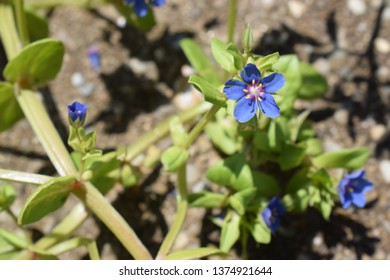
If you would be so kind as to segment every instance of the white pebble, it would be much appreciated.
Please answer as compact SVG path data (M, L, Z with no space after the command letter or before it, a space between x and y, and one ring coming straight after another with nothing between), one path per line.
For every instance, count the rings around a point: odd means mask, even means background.
M380 160L379 168L383 178L386 183L390 183L390 160L382 160L381 162Z
M289 1L288 4L289 10L292 15L296 18L300 18L304 13L306 10L306 5L303 3L299 1Z
M95 85L91 82L90 82L78 87L79 94L83 97L87 97L91 95L95 89Z
M363 15L366 11L366 4L364 0L348 0L347 5L348 9L354 14L358 16L361 15Z
M124 28L127 24L126 18L122 16L121 16L119 17L118 17L116 21L116 25L121 28Z
M77 72L75 72L71 77L71 84L75 87L79 87L83 85L84 81L84 77L81 73Z
M385 54L390 53L390 42L387 40L383 38L377 38L374 43L375 45L375 47L378 52L385 53Z

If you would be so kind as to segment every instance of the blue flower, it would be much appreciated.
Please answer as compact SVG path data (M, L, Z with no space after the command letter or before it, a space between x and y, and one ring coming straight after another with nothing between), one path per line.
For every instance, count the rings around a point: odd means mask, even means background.
M77 102L75 102L68 106L68 117L71 125L78 127L83 125L84 124L87 112L88 105L80 103L76 101Z
M374 185L369 181L363 178L365 175L365 170L359 170L359 171L355 171L345 176L339 183L338 188L338 192L341 203L343 208L348 208L352 203L359 208L363 207L366 203L365 197L364 193L372 189Z
M271 230L273 234L280 225L280 220L281 216L285 213L285 209L284 205L280 202L280 197L273 197L268 203L266 208L263 210L261 214L263 219L266 224Z
M91 67L96 71L100 71L101 61L99 49L94 45L88 49L88 56Z
M134 10L136 14L140 17L143 17L147 15L148 11L148 4L159 7L165 4L165 0L126 0L124 1L128 4L134 4Z
M258 107L268 118L274 118L280 116L280 110L271 94L282 88L285 82L285 79L283 75L279 73L273 73L266 77L262 78L260 72L254 64L247 64L241 72L241 77L243 81L234 79L229 80L225 83L224 92L228 99L238 100L234 110L234 114L238 122L243 123L252 119L255 115Z

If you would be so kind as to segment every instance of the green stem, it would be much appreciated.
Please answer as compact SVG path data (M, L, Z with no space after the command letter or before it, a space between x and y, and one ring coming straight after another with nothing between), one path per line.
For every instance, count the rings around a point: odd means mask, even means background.
M172 225L161 246L157 255L156 259L165 259L176 239L176 238L180 231L185 219L187 212L188 207L187 192L186 166L187 164L183 164L178 171L177 197L177 212L174 220Z
M126 160L130 161L133 159L145 150L152 144L156 142L166 136L167 136L170 130L170 122L172 118L169 118L158 125L150 131L138 139L138 141L129 147L126 152ZM189 110L182 112L177 115L181 121L181 122L186 123L194 119L198 115L202 114L210 108L210 103L203 102L200 104L195 106Z
M23 46L24 46L28 45L29 41L28 28L27 28L25 11L24 10L24 0L15 0L16 16L17 24L20 38Z
M59 174L62 176L68 175L73 176L77 176L78 173L69 154L64 145L57 131L41 101L37 97L36 93L30 90L19 90L16 85L16 92L15 92L18 102L35 133L37 135L47 154Z
M40 185L52 179L53 179L53 177L31 173L25 172L21 172L12 170L0 169L0 180L15 182L25 183L27 184Z
M188 136L186 141L183 146L183 148L188 148L196 139L203 130L207 123L212 120L212 119L221 107L217 105L214 104L210 109L196 125L191 131Z
M245 227L243 226L241 226L241 236L242 254L242 258L243 260L247 260L248 258L248 233Z
M90 183L86 182L84 191L75 191L74 194L97 216L112 232L133 257L137 260L149 260L153 258L138 238L132 229L123 218L115 209L112 205L108 203L99 191Z
M237 0L229 0L228 17L228 43L233 42L234 38L235 25L236 21L237 9Z
M77 204L71 211L52 231L51 233L45 236L35 243L34 247L44 250L48 249L62 241L70 237L81 225L85 221L88 216L88 214L83 204Z
M4 47L8 60L10 60L17 55L21 47L19 40L17 36L17 30L14 21L13 13L11 5L0 4L0 38Z

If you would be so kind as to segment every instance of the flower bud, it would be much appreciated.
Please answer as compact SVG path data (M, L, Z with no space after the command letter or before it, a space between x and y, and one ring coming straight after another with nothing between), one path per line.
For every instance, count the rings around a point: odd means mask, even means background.
M254 44L253 39L253 34L252 30L250 26L247 26L247 27L244 32L242 39L242 45L245 51L246 52L250 52Z
M72 126L76 127L80 127L84 124L86 117L88 105L80 103L76 101L77 102L75 102L68 106L68 116L69 122Z

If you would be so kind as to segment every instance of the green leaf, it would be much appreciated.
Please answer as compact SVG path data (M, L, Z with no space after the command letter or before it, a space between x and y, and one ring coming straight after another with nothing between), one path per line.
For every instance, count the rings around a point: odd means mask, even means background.
M43 17L39 15L34 11L26 8L25 12L27 25L28 29L29 37L31 41L36 41L42 39L43 39L49 36L49 29L48 24L46 18Z
M276 195L280 193L280 188L278 183L274 177L265 173L258 171L252 171L253 176L254 186L256 187L258 195L262 197L266 197L268 198Z
M283 55L275 65L274 63L274 69L280 73L284 74L286 81L284 85L278 92L278 96L276 96L277 102L282 112L288 114L292 113L294 101L296 100L298 93L302 84L302 78L300 72L300 66L299 61L296 55Z
M303 63L301 61L300 65L300 70L302 77L302 85L298 93L298 97L304 99L313 99L318 98L324 95L328 90L328 85L326 80L316 69L316 68L309 64Z
M200 191L202 192L193 193L189 195L188 199L191 207L195 207L214 208L221 207L224 202L225 198L225 195L219 193L215 193L207 191Z
M231 155L235 153L239 149L240 145L241 144L237 141L237 137L231 137L225 127L218 122L210 122L205 126L205 131L207 135L215 146L224 153L228 155ZM234 124L230 125L234 127Z
M274 64L275 64L279 61L280 57L280 54L277 52L270 54L256 59L255 64L262 74L264 75L264 73L272 68Z
M215 38L213 38L211 44L211 50L214 58L221 67L225 70L230 73L235 73L243 68L243 64L242 57L239 53L238 54L232 44L228 45L219 40Z
M2 238L8 243L16 248L21 249L27 248L29 244L28 245L28 241L20 237L14 233L6 230L4 229L0 229L0 237Z
M225 106L226 104L226 97L222 92L218 90L215 86L205 79L199 76L193 75L191 75L188 82L192 84L198 90L204 95L206 101L221 106Z
M227 254L217 248L196 248L192 249L188 249L171 253L164 259L169 260L189 260L198 259L218 254L219 255L225 255Z
M22 88L30 88L34 86L43 86L49 81L55 78L58 72L60 71L64 54L64 46L60 41L52 39L44 39L35 42L23 48L21 52L8 63L3 73L4 77L9 81L13 83L19 83Z
M240 234L240 217L236 214L232 212L231 212L225 217L223 227L222 225L220 244L220 248L223 252L227 252L232 248L239 238Z
M270 243L271 239L271 232L270 230L262 220L260 222L257 218L256 222L251 225L250 226L249 228L252 235L256 242L264 244L266 244Z
M274 121L271 121L267 132L268 142L267 141L268 145L269 151L277 153L279 153L281 150L283 142L283 134L281 129L278 123Z
M12 85L8 83L4 82L0 82L0 132L12 127L16 122L24 117L24 115L18 104L13 92L14 90Z
M254 44L253 33L252 28L249 26L247 26L244 31L244 33L242 37L242 46L246 53L249 53L252 48Z
M309 139L304 142L306 150L305 154L306 153L309 156L316 156L323 152L321 140L314 138L310 138L312 139Z
M309 116L310 112L309 110L304 110L306 111L301 112L297 117L293 118L290 122L291 138L291 142L294 143L297 141L299 133L304 123L308 116Z
M352 148L339 151L325 153L321 155L314 158L313 161L315 165L326 168L345 168L349 170L353 170L360 169L365 164L369 157L371 153L370 149L365 147L360 148Z
M253 187L253 183L252 174L251 170L249 166L246 162L245 156L242 154L236 154L234 155L219 161L214 165L207 171L206 176L209 180L223 186L229 187L235 190L241 190Z
M250 202L251 200L255 195L257 191L256 188L249 188L242 190L229 197L229 203L234 210L240 215L244 215L246 211L246 207Z
M63 177L55 178L42 185L34 190L32 194L28 197L19 215L18 219L18 223L23 225L32 223L40 219L50 213L60 208L66 201L69 195L73 188L76 178L69 176L65 176Z
M206 79L211 83L215 85L220 84L220 78L217 69L203 50L194 40L190 39L184 39L180 41L180 45L190 63L199 74L202 77Z
M12 204L15 199L16 195L16 192L14 188L10 185L0 181L0 212L4 210L9 208Z
M120 173L120 181L124 187L131 187L137 185L142 176L142 172L138 168L127 163L122 166Z
M315 205L315 209L316 207L320 212L325 220L329 220L330 215L332 210L333 205L333 201L329 200L320 200L322 201Z
M180 147L176 146L173 146L164 151L161 158L162 163L167 171L171 171L172 172L176 171L184 164L185 164L189 157L189 155L188 151Z
M282 152L279 158L279 164L282 170L285 171L296 167L300 165L305 157L305 148L290 144L284 144L283 147Z

